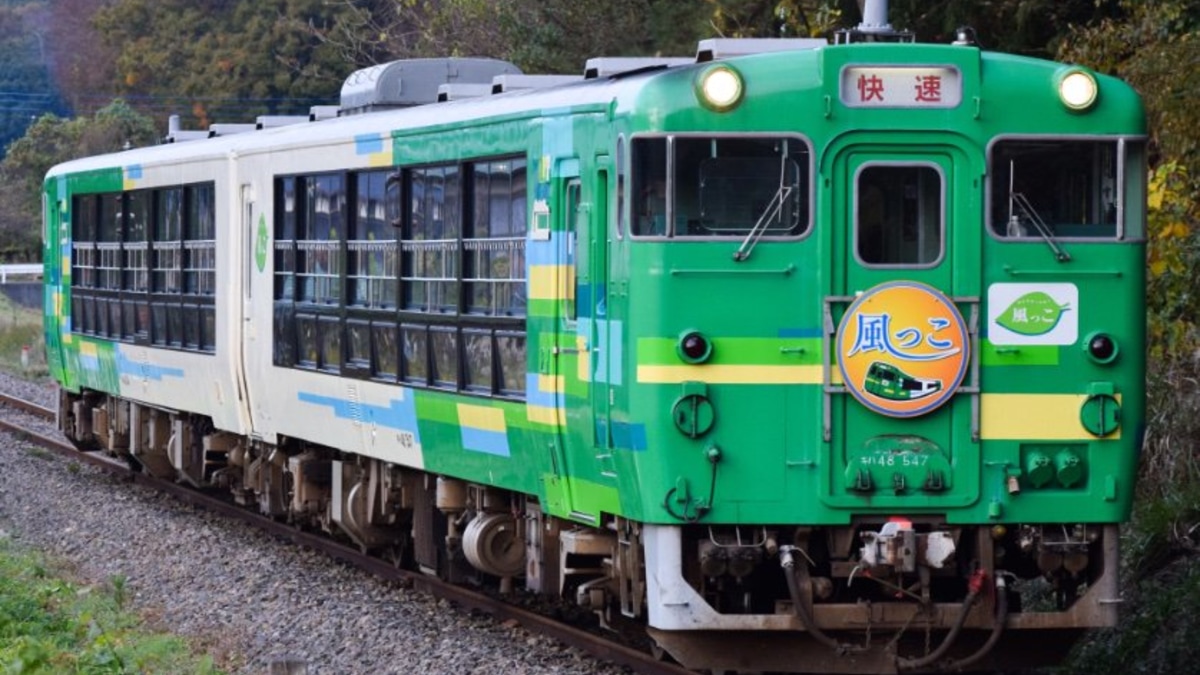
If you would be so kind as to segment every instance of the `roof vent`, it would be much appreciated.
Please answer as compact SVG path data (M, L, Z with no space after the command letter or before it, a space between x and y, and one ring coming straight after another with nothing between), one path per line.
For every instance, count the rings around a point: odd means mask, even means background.
M256 124L246 123L216 123L209 126L208 137L212 138L247 132L256 130Z
M466 83L489 84L496 75L522 72L514 65L501 60L478 58L432 58L402 60L374 66L356 71L345 80L341 90L342 114L352 114L399 107L405 107L437 102L439 85Z
M713 38L700 41L697 48L696 62L700 63L747 55L770 52L816 49L828 45L828 41L821 38Z
M259 130L291 125L310 121L310 117L306 115L263 115L256 118L255 128Z
M334 105L319 105L315 106L311 106L308 117L309 121L320 121L335 118L339 115L340 110L340 106Z
M443 84L438 87L438 102L442 102L472 98L490 95L492 92L492 88L490 84L468 83L451 83L449 84Z
M584 79L593 79L629 75L649 70L668 68L674 66L694 64L694 59L690 57L599 57L586 60Z
M571 75L538 75L506 74L497 76L493 79L490 91L495 94L519 90L545 88L575 83L583 80L583 76Z
M191 130L183 130L181 127L181 117L177 114L169 115L168 122L168 130L167 134L163 139L163 143L175 143L201 139L209 137L209 131Z

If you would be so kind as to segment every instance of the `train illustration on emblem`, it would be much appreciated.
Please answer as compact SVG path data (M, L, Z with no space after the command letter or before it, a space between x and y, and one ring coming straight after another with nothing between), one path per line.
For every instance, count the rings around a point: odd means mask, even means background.
M912 400L926 397L942 390L942 380L914 377L886 362L878 361L870 365L862 385L863 390L877 397L897 401Z

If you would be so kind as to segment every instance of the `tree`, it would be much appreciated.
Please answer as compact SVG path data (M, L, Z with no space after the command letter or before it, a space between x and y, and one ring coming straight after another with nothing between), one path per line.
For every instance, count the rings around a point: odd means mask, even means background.
M889 5L889 23L898 30L912 31L921 42L947 43L952 41L959 26L970 26L975 30L981 45L988 49L1048 58L1054 53L1056 42L1073 26L1115 13L1118 0L991 0L985 3L974 0L893 0ZM712 25L719 34L729 37L827 37L838 29L854 27L861 22L864 0L709 0L712 10Z
M23 134L30 122L42 113L50 111L62 112L62 105L52 84L46 66L47 39L44 2L8 2L0 5L0 70L0 159L4 154L4 150L9 143Z
M334 102L342 80L350 70L337 52L315 36L335 24L345 7L322 0L222 0L202 4L189 0L118 0L97 12L95 25L116 53L117 90L129 96L140 111L160 116L178 112L202 127L215 122L246 122L261 114L305 114L312 105Z
M710 34L705 7L708 0L613 0L603 3L581 3L574 0L445 0L438 2L416 2L412 0L385 0L368 3L370 11L352 0L342 0L343 4L354 9L340 14L341 22L319 35L349 60L379 62L401 58L444 56L483 56L509 60L528 73L582 73L587 58L605 56L662 55L694 55L697 40Z
M510 1L502 3L498 20L512 60L529 72L581 74L588 58L607 56L627 56L652 54L656 51L645 17L651 13L651 3L646 0L612 0L602 3L582 3L571 0L543 0L539 2Z
M985 3L974 0L894 0L890 7L892 25L915 32L920 41L946 43L953 41L957 27L970 26L975 30L980 43L985 49L1052 59L1062 38L1073 26L1088 24L1119 13L1118 0L991 0Z
M120 150L128 146L153 145L157 139L153 122L137 113L123 101L118 100L98 111L94 116L65 119L51 113L41 116L29 127L24 136L12 143L6 156L0 164L0 184L7 186L0 194L0 242L5 249L33 252L40 249L41 191L44 176L52 166L71 159Z
M50 0L46 11L47 19L46 60L53 78L68 108L81 114L89 114L111 101L110 93L116 80L115 62L116 52L103 40L93 24L93 16L110 0Z
M709 0L712 10L711 25L720 37L827 37L836 29L858 23L859 10L852 0Z

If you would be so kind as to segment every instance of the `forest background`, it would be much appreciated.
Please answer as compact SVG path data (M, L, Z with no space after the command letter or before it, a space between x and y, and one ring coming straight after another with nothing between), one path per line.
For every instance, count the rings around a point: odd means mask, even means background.
M512 61L528 73L581 73L586 59L598 56L691 55L698 40L709 37L825 37L862 19L858 0L283 0L0 0L0 259L36 260L40 250L40 185L47 168L66 159L158 142L165 135L167 115L180 114L185 128L205 128L212 123L252 121L262 114L306 114L312 105L336 104L343 79L355 69L399 58L435 56L488 56ZM1124 537L1130 618L1119 632L1088 641L1070 669L1080 672L1187 672L1200 657L1200 642L1188 638L1200 628L1200 614L1187 611L1200 600L1200 528L1200 353L1200 273L1200 137L1200 1L1189 0L891 0L890 22L927 42L950 43L958 26L973 26L981 48L1078 63L1126 79L1144 96L1150 128L1148 311L1150 412L1133 526Z

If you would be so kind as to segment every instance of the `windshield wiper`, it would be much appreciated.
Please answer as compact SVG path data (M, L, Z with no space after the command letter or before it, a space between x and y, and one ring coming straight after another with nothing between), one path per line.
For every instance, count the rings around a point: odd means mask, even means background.
M781 185L776 192L739 248L733 255L733 259L739 262L747 259L758 241L766 230L772 220L777 218L786 200L794 188L791 186Z
M1009 236L1022 236L1025 232L1021 223L1022 217L1029 222L1052 250L1058 262L1066 262L1071 260L1070 254L1061 247L1055 239L1051 230L1022 192L1010 192L1010 201ZM1013 209L1013 204L1021 211L1019 216Z
M787 199L796 186L786 184L787 157L786 148L780 158L779 187L737 251L733 255L734 262L739 262L747 260L757 242L765 232L772 220L777 219Z

